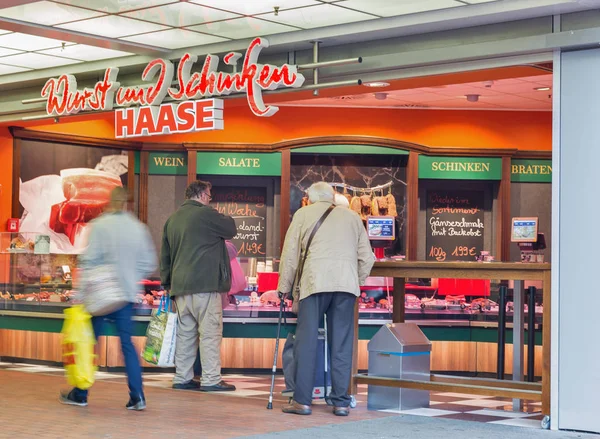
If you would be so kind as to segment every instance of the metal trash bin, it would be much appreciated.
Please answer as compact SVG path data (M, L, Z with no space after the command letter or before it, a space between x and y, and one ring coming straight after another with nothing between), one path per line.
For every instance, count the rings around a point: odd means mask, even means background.
M416 324L410 323L385 324L368 343L369 360L368 365L368 374L374 376L381 377L430 381L430 363L431 343ZM368 385L368 410L407 410L428 407L430 402L430 391L408 389Z

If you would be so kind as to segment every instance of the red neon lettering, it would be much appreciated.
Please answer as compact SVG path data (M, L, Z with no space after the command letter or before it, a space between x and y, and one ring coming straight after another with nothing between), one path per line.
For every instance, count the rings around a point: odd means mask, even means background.
M144 89L140 88L119 88L116 95L116 101L117 105L122 106L130 105L135 103L143 105L145 102Z
M179 132L187 132L193 130L195 123L195 115L193 111L194 106L194 102L188 101L179 104L177 108L177 117L179 120Z
M107 69L103 79L91 89L77 90L77 84L73 76L65 75L48 80L42 90L42 95L46 100L46 109L49 115L58 115L71 114L84 110L109 110L113 108L113 100L120 106L144 105L159 106L167 95L176 100L195 100L203 97L229 95L233 92L237 93L246 92L248 104L255 114L261 116L270 116L279 111L277 107L266 105L263 99L263 91L276 89L280 87L301 87L305 77L297 72L296 66L285 64L280 67L258 64L258 58L262 50L269 46L268 41L258 37L250 43L243 60L241 71L237 73L217 72L219 58L208 54L200 71L192 74L192 67L197 61L197 55L183 54L177 70L177 84L174 88L169 87L173 80L174 72L173 64L169 60L157 59L149 62L142 74L142 81L151 82L149 86L139 86L121 87L116 80L118 69ZM152 114L160 117L161 126L173 128L173 111L167 109ZM177 117L183 116L183 123L186 127L191 121L191 107L177 107ZM242 55L238 53L233 52L225 55L223 59L226 65L235 66ZM151 120L148 112L141 119L141 124L148 128ZM121 134L131 126L124 123ZM130 113L122 113L122 118L130 118ZM138 124L134 123L137 132Z
M190 80L190 72L193 65L197 60L197 57L187 53L181 58L178 68L178 90L171 88L168 91L169 95L176 100L180 100L184 98L186 90L186 85Z
M142 74L142 80L146 81L150 77L154 77L158 71L158 77L154 86L150 86L147 90L146 97L146 103L149 105L159 105L164 99L168 91L169 85L172 80L173 72L173 65L168 61L158 59L149 63Z

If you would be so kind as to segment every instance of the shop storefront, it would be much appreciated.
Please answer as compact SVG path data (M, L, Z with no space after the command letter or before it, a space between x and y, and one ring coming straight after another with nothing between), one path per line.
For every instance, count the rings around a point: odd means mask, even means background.
M313 109L284 108L274 127L271 119L258 118L241 106L225 113L226 127L223 131L184 134L128 140L110 138L111 119L103 116L14 130L13 178L23 184L13 187L13 217L20 218L27 194L36 194L41 216L54 206L51 196L44 196L48 180L54 185L65 168L88 168L100 163L120 169L121 183L131 191L134 211L148 224L155 243L159 248L164 222L183 200L186 183L199 177L213 183L213 205L218 210L236 217L239 232L234 241L249 282L249 289L232 297L225 311L224 368L268 369L274 342L277 307L261 294L274 289L282 239L294 212L303 205L304 191L315 181L326 180L349 199L360 215L393 215L397 240L381 249L389 260L472 261L486 251L498 261L519 261L519 253L510 242L510 217L539 216L541 229L550 235L549 199L538 194L550 187L551 167L549 148L550 114L533 114L526 134L537 140L537 150L514 149L514 140L524 134L517 126L505 125L507 114L489 112L474 118L471 112L439 112L427 122L422 121L417 111L398 111L405 123L391 130L386 110L337 110L335 114ZM63 265L75 272L80 232L66 229L58 221L53 230L64 235L60 248L51 247L51 255L2 254L6 283L3 304L2 357L60 362L59 337L63 307L68 306L69 285L64 282ZM474 373L496 373L497 285L489 282L454 283L446 279L416 279L407 285L406 319L418 322L433 343L432 370ZM370 277L360 302L359 369L367 368L366 344L383 322L391 320L392 278ZM459 121L472 127L464 142L475 146L493 138L495 148L443 148L429 144L428 132L436 131L437 143L451 143L461 128L444 129L445 121ZM160 283L150 280L140 298L136 328L136 344L143 346L145 329ZM102 343L100 364L109 367L121 366L116 338L109 333ZM464 221L459 229L477 236L450 236L443 224ZM541 333L537 333L536 376L541 376ZM294 131L294 138L283 142L277 140L283 131ZM453 297L467 290L466 303ZM357 128L356 119L370 122ZM493 300L480 307L481 299ZM297 124L311 119L314 124Z
M2 222L9 218L20 219L21 235L3 234L0 258L3 288L0 304L0 357L60 363L60 333L63 308L69 305L72 287L69 274L76 276L76 254L83 250L87 223L94 215L94 205L81 206L76 198L67 196L65 187L104 189L122 184L131 193L131 209L149 226L155 245L160 248L163 223L182 202L186 185L197 178L213 182L213 207L236 218L238 233L234 241L250 287L232 297L224 310L223 368L230 369L270 369L278 310L268 294L275 287L281 245L294 212L306 202L304 192L313 182L325 180L349 200L350 207L363 217L391 216L395 238L391 244L373 240L375 254L389 261L473 262L521 262L519 247L511 241L511 218L537 217L539 232L545 234L546 247L537 262L552 260L552 113L537 111L487 111L282 107L276 112L260 99L220 101L211 97L206 104L192 104L191 96L180 96L177 103L162 104L157 111L143 109L163 101L130 86L120 96L141 96L142 110L125 109L70 117L56 104L47 111L58 119L28 122L19 127L3 127L0 146L2 197ZM433 344L432 371L495 375L497 368L498 310L498 279L456 281L441 276L433 278L411 278L406 285L406 320L418 323ZM364 287L359 303L358 369L367 369L367 342L384 323L394 319L392 276L372 276ZM156 304L161 282L153 277L145 283L145 294L139 294L134 342L141 350L150 313ZM100 366L122 367L117 338L109 327L100 341ZM535 377L542 376L542 324L544 284L531 282L538 287L535 340ZM36 249L40 235L53 237L48 251ZM280 70L270 78L288 88L298 85L294 80L284 81ZM513 354L509 346L505 359L507 373L511 373ZM480 80L493 72L465 72L473 80ZM111 88L101 82L97 92ZM106 171L119 178L105 179ZM430 77L423 84L436 86ZM495 74L510 77L506 70Z

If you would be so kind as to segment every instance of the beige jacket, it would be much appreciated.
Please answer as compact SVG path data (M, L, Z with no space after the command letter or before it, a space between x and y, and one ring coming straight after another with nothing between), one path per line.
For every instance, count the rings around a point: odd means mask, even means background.
M359 296L361 287L369 275L375 260L363 223L356 213L344 207L337 207L328 216L316 233L310 246L300 283L300 300L316 293L329 292L346 292ZM313 227L330 205L328 202L319 202L300 209L296 212L286 235L280 265L278 291L291 294L298 266Z

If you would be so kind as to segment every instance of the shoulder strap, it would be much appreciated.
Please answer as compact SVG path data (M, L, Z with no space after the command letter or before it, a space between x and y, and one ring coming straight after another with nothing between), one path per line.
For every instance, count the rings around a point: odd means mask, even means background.
M333 210L336 207L333 203L324 213L317 222L313 228L309 236L305 250L299 266L297 272L297 278L296 282L300 281L308 253L309 248L316 233L325 220Z

